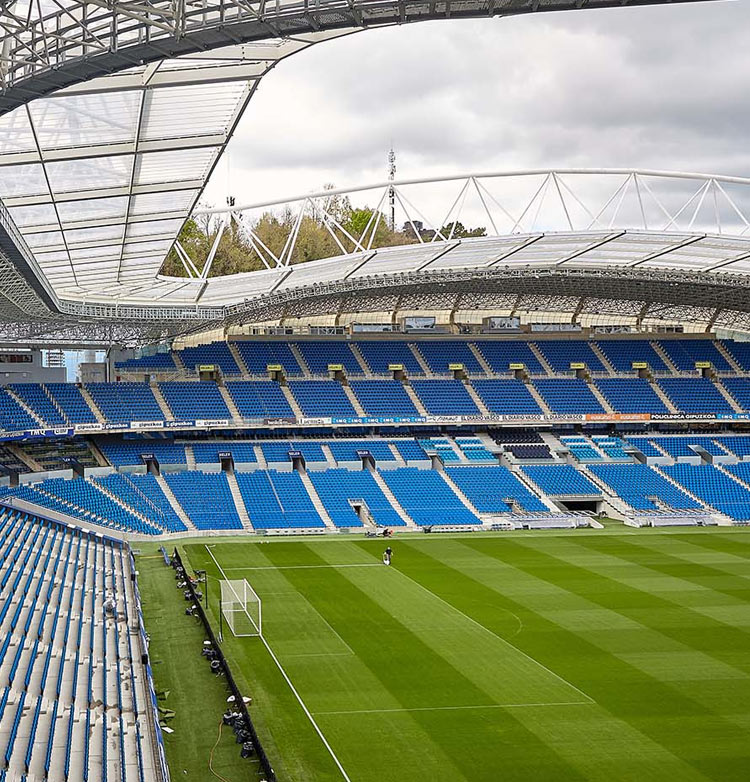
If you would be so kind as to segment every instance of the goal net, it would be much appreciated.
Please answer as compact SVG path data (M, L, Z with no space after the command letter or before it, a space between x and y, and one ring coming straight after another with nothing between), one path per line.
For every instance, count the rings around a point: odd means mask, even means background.
M252 636L260 636L262 632L262 614L261 601L246 579L237 580L221 580L221 610L224 618L235 637Z

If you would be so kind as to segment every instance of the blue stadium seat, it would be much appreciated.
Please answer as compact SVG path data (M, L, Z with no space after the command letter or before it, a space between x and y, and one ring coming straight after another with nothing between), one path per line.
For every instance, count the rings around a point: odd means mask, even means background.
M521 381L513 379L474 379L470 383L490 412L507 415L542 415L542 410L530 392L527 385Z
M318 495L334 524L338 527L357 527L363 525L353 508L351 502L363 502L376 525L384 527L396 527L406 525L403 520L391 505L368 470L350 471L342 469L336 469L323 472L310 472L309 476Z
M292 376L298 376L303 375L303 370L299 365L288 343L277 341L246 341L241 340L233 342L237 349L249 373L253 375L268 376L267 365L282 365L285 375Z
M401 364L409 376L417 376L424 375L424 371L407 343L402 341L388 340L375 340L371 341L360 341L356 343L360 352L372 373L377 374L384 374L389 373L389 364Z
M491 369L498 374L504 374L510 372L509 365L513 363L523 363L530 374L546 374L545 370L528 344L524 342L512 340L488 341L475 341L474 343Z
M396 458L391 451L386 441L371 439L369 440L337 440L327 441L327 444L334 458L338 462L357 462L361 458L357 455L357 451L369 451L375 461L394 461Z
M617 495L635 510L647 511L667 508L676 510L697 509L701 507L697 502L674 486L655 470L643 464L595 464L588 468Z
M722 371L731 371L732 367L716 347L713 340L707 339L689 339L681 338L669 340L660 340L659 344L672 362L679 371L694 371L696 362L709 361L715 369Z
M46 383L45 387L53 397L56 403L70 423L74 424L97 423L95 415L83 397L80 390L76 385L69 383Z
M251 473L236 473L237 482L252 525L256 529L287 528L312 528L325 526L317 512L298 472L288 473L262 470Z
M734 412L731 406L709 378L702 377L686 378L663 378L659 380L659 384L672 403L679 411L687 413L730 413Z
M743 410L750 411L750 378L746 377L723 377L720 382Z
M446 467L447 474L480 513L505 513L511 511L514 500L523 512L549 512L548 508L507 468L498 465L490 467Z
M596 344L617 372L630 373L634 371L632 366L633 362L645 362L653 372L669 372L668 368L649 341L645 340L617 339L602 339L596 341Z
M186 464L186 459L184 445L175 443L172 439L143 439L139 438L129 439L118 439L103 439L98 442L100 450L113 467L118 467L144 464L140 454L153 454L160 465Z
M223 472L215 473L206 473L198 471L184 471L186 472L166 473L165 479L180 505L197 528L201 530L242 530L242 524L237 513L226 476Z
M411 385L429 414L434 415L462 415L475 416L481 414L462 381L450 379L436 380L422 380L416 379L411 381Z
M646 378L605 378L594 381L597 387L615 412L632 414L649 413L666 414L670 411L654 390Z
M381 476L402 507L415 523L420 526L459 525L479 525L482 521L466 507L437 472L430 470L422 470L415 468L403 468L397 470L381 471Z
M171 381L158 384L161 392L175 419L182 420L231 419L231 414L216 384L212 382L195 382L191 383Z
M750 372L750 342L743 341L743 342L731 340L721 340L721 343L740 367L746 372Z
M295 418L294 413L282 389L277 383L270 381L255 381L251 382L235 381L227 381L225 386L237 408L243 418L260 418L273 417Z
M351 389L368 415L379 417L404 416L418 416L419 414L401 382L394 380L354 380L350 382Z
M553 379L534 379L533 384L554 414L572 414L601 413L605 412L585 381L577 378Z
M742 485L711 465L695 465L679 463L674 465L661 468L670 477L706 504L735 520L742 521L750 520L750 492Z
M315 375L328 375L328 364L341 364L344 368L347 376L356 376L365 374L350 348L348 343L339 341L302 341L295 343L311 373Z
M37 383L24 383L20 384L12 384L10 387L13 392L44 421L50 427L64 427L69 424L54 404L52 400L41 384Z
M132 421L163 421L164 414L157 402L149 385L142 383L92 383L85 386L95 404L109 422L120 424L126 424Z
M176 371L176 366L171 352L160 352L150 355L146 355L121 362L117 362L115 366L119 370L144 372L157 371Z
M316 417L338 416L349 417L357 417L357 414L339 383L325 380L308 380L304 381L289 381L288 386L300 408L305 416Z
M567 495L600 496L602 492L571 465L566 464L558 465L526 465L521 469L543 493L556 496Z
M438 374L449 374L449 364L462 364L467 373L482 375L486 375L481 365L472 351L467 342L455 341L444 341L427 341L416 343L417 348L432 372Z
M19 431L36 429L40 428L39 422L30 415L8 392L5 388L0 388L0 428L9 431Z
M538 340L535 344L555 372L560 373L569 373L571 363L583 363L591 372L606 372L606 369L592 349L588 342L581 340Z
M241 376L241 371L226 341L218 341L207 344L182 349L178 354L182 362L189 371L196 371L200 365L211 365L218 366L221 370L222 375L229 376Z

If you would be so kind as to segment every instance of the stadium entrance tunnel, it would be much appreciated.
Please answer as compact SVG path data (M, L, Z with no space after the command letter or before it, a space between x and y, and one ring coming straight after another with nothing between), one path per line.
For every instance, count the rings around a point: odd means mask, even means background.
M598 513L605 509L605 503L597 499L572 499L570 500L555 500L555 504L565 511L590 512Z

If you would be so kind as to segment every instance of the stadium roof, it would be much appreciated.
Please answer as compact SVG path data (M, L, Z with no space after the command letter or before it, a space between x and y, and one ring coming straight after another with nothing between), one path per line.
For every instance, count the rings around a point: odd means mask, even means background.
M12 339L70 331L90 334L92 339L152 339L236 317L259 297L282 296L300 285L341 283L365 285L363 279L386 272L427 275L452 267L449 259L463 257L463 271L490 265L481 242L461 248L449 237L434 259L422 248L352 254L343 266L340 259L291 270L286 259L267 257L268 271L228 278L169 279L157 274L186 217L190 214L260 79L282 59L320 41L370 27L429 19L504 15L567 9L650 4L653 0L466 0L441 4L323 0L315 4L284 2L268 7L226 0L193 3L81 0L13 0L0 10L0 175L0 318L6 322L1 338ZM512 253L519 268L532 250L522 248ZM407 183L401 183L403 213L409 218ZM316 198L290 199L302 210ZM550 242L533 239L538 251ZM696 270L713 266L697 259ZM578 249L590 253L584 236ZM357 265L356 273L344 271L351 262ZM597 237L602 247L614 237ZM556 263L568 265L573 259L557 258ZM521 220L510 233L522 233Z

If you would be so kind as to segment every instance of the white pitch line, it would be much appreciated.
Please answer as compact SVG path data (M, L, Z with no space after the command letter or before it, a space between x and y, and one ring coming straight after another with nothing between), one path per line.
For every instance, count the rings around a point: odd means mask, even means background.
M499 704L471 705L428 707L378 709L329 711L315 711L316 716L327 716L386 713L401 713L435 711L474 710L515 708L540 707L548 707L592 705L592 701L577 701L571 702L525 703Z
M398 568L393 568L393 571L398 573L428 594L461 615L470 622L504 643L563 683L572 688L591 703L595 703L595 700L576 686L507 640L468 615L427 588Z
M294 686L282 665L263 635L261 634L259 637L285 680L290 689L335 763L342 776L346 782L352 782L328 741L298 692ZM208 553L225 580L228 580L225 572L207 545L204 544Z
M240 570L260 571L269 570L287 570L310 569L329 569L371 567L382 567L381 563L351 563L347 564L302 565L277 566L247 566L229 567L225 569L231 571Z

